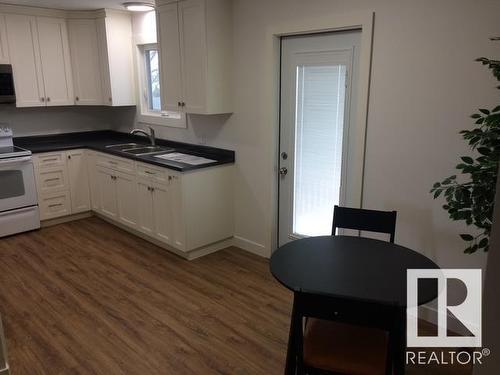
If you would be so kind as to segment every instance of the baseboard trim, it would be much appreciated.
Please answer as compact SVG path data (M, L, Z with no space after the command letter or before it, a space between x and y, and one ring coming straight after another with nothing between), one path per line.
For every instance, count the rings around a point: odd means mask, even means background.
M234 246L251 253L265 258L270 258L270 251L263 245L247 239L239 236L234 236L233 241L233 246Z
M65 223L68 222L82 219L87 218L93 216L92 210L87 212L79 213L52 219L49 219L41 221L41 228L52 226Z

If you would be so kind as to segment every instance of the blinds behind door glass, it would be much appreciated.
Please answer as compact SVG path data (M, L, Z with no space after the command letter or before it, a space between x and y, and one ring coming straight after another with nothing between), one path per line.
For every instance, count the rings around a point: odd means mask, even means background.
M342 144L344 121L344 114L346 87L346 65L339 65L309 66L305 65L297 67L296 108L296 121L295 128L296 134L294 180L294 205L293 230L295 234L311 236L331 234L332 217L334 205L339 203L342 160Z

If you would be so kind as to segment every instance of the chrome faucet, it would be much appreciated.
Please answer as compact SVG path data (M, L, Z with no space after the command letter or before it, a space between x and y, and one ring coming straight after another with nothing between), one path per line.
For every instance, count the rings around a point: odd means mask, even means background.
M155 133L154 129L150 126L148 126L150 133L148 134L145 130L141 129L133 129L130 133L130 134L134 135L138 133L147 136L150 140L152 146L155 146Z

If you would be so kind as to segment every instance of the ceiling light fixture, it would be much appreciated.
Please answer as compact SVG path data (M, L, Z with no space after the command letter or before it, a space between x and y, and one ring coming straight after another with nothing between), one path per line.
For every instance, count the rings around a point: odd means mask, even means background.
M150 11L154 10L154 5L150 3L144 2L126 2L122 4L127 10L137 12L143 12Z

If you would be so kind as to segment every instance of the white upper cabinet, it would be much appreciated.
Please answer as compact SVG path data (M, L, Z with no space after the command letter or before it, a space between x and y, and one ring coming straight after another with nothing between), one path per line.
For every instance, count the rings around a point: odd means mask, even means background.
M13 67L14 81L16 93L16 106L21 107L67 105L73 104L73 89L66 21L60 18L40 17L35 17L23 15L10 15L5 15L10 60Z
M74 104L72 75L71 68L70 55L66 20L58 18L41 17L37 17L37 23L39 44L42 68L42 73L45 92L46 106L57 106L70 105Z
M14 82L16 94L16 105L19 107L26 107L45 106L45 96L41 69L40 56L38 46L38 37L36 29L36 18L23 15L6 15L6 22L8 37L8 43L10 59L13 69Z
M75 101L75 105L100 105L104 104L99 55L97 45L98 47L97 23L95 19L69 19L68 26L74 87Z
M106 17L97 19L98 47L102 77L103 87L104 104L115 106L127 106L136 104L136 97L134 76L133 53L132 22L130 14L122 12L106 10Z
M182 80L179 27L178 8L177 3L172 3L159 8L157 12L157 23L158 39L160 42L160 58L162 107L163 110L172 111L179 111L182 100Z
M0 15L0 64L9 64L10 60L8 50L7 34L6 23L5 15Z
M157 6L157 22L160 51L162 83L162 103L165 110L174 110L197 114L207 114L232 113L232 15L231 0L187 0L178 2ZM175 31L177 25L178 39ZM179 71L181 79L178 83Z

